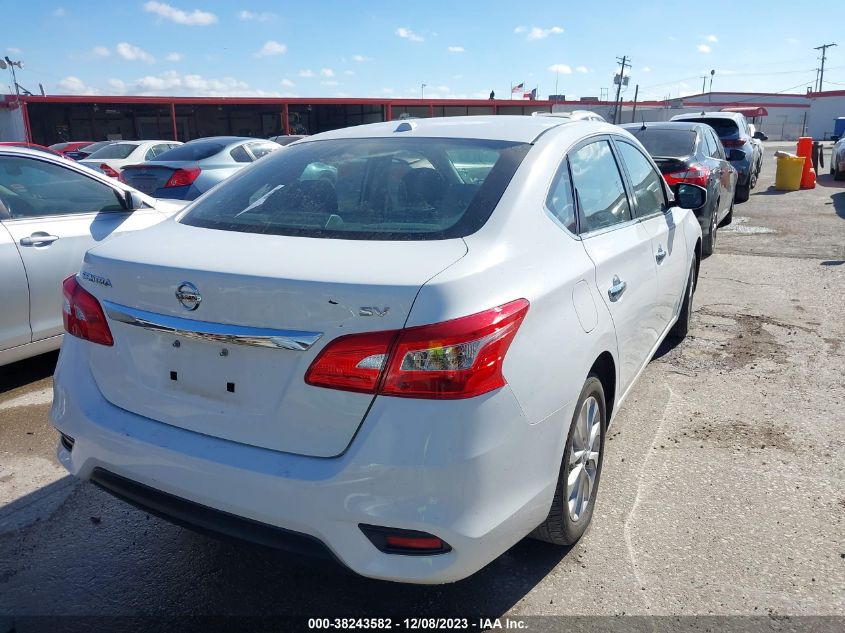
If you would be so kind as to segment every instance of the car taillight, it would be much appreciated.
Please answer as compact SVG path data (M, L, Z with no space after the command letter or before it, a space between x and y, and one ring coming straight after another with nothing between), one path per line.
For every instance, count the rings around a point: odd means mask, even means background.
M507 384L501 370L505 355L529 308L528 300L520 299L498 307L469 316L434 324L395 330L343 336L328 344L313 362L305 377L307 384L330 388L403 397L441 399L470 398L493 390Z
M687 170L665 174L664 177L669 185L673 185L682 182L694 184L705 187L710 176L710 172L709 168L703 165L690 165Z
M63 320L65 330L73 336L99 344L109 346L113 346L113 339L102 309L97 299L79 284L74 274L64 280L62 285L64 298L63 307Z
M165 185L165 188L173 187L186 186L192 184L197 178L201 172L201 168L198 167L194 168L180 168L173 172L173 173Z
M120 174L108 165L104 163L99 166L99 167L102 172L108 176L114 178L118 178Z

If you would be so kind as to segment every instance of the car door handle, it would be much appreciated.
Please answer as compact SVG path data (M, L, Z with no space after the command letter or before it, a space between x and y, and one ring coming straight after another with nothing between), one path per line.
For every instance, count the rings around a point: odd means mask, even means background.
M627 287L627 283L620 280L618 276L613 276L613 285L608 289L608 293L609 299L613 302L617 301L623 294Z
M47 245L51 244L59 239L59 236L48 234L44 232L37 232L28 237L24 237L20 239L20 244L24 246L32 246Z
M663 248L661 244L655 254L655 258L657 263L660 264L665 258L667 254L667 253Z

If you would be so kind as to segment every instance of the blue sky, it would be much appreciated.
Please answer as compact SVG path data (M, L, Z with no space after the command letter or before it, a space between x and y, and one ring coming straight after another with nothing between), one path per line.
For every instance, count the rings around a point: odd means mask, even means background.
M311 0L306 2L247 0L129 0L56 2L31 0L5 8L0 29L0 53L24 61L17 81L35 93L40 82L49 94L117 94L358 97L418 97L425 82L425 97L486 98L491 90L508 99L510 83L524 82L527 90L537 87L540 98L557 91L569 98L601 95L601 88L611 89L617 56L628 55L633 61L628 99L633 96L633 84L640 84L640 100L701 92L702 76L716 69L713 90L802 92L815 81L818 53L812 47L837 41L840 19L829 2L744 2L713 0L701 3L665 2L520 2L437 0L415 3L350 0ZM845 88L845 39L839 47L828 50L825 88ZM9 84L8 71L0 71L3 87Z

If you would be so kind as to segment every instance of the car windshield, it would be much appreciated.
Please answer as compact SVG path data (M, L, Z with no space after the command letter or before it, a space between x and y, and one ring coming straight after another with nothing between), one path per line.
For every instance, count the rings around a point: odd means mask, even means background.
M491 140L418 138L414 139L375 138L348 140L342 139L301 143L276 153L246 169L200 201L179 221L189 225L225 230L267 234L366 240L416 240L461 237L474 232L486 222L531 145Z
M717 118L712 118L684 119L684 122L694 122L703 123L711 126L716 132L720 139L734 139L739 137L739 130L737 125L733 120L724 118Z
M696 135L694 131L690 130L650 128L627 129L634 135L651 155L655 157L685 157L694 153Z
M113 143L95 151L87 157L91 159L122 159L127 157L140 145L136 143Z
M168 161L198 161L206 159L224 150L226 145L219 141L197 141L184 144L164 152L151 160L155 162Z

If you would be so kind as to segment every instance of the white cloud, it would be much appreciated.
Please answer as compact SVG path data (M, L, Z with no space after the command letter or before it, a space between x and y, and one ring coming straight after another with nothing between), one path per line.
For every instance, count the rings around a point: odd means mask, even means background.
M126 84L123 80L112 78L108 80L108 84L112 91L118 94L124 94L127 88Z
M93 87L86 85L80 78L73 76L67 76L58 82L58 88L68 94L75 94L86 95L95 94L96 92Z
M91 55L95 57L106 57L110 56L111 52L107 47L103 46L95 46L91 51Z
M463 79L463 75L461 74L457 74L452 76L452 79L459 80Z
M281 81L281 85L282 85L289 88L295 87L296 84L292 81L288 79L284 79Z
M169 62L178 62L182 60L183 59L183 55L177 52L171 52L169 53L168 53L165 59Z
M392 88L382 88L381 92L384 94L392 94L396 91Z
M351 70L345 70L344 73L344 75L349 76L354 76L355 74L355 72Z
M674 36L668 36L668 38L666 38L670 41L675 41L678 39Z
M303 69L298 72L299 76L303 78L312 78L316 75L315 74L311 69Z
M320 74L322 77L331 78L335 76L335 75L334 71L330 68L323 68L320 70Z
M800 43L800 40L796 38L791 38L791 37L786 39L786 42L791 45L795 45Z
M273 40L267 40L260 50L253 55L258 58L279 55L286 53L287 49L286 45Z
M276 14L268 12L262 12L258 13L247 10L241 10L238 14L238 19L242 21L248 21L269 22L274 20L278 17Z
M571 74L572 70L570 66L565 64L554 64L547 69L551 72L565 74Z
M646 66L641 69L642 72L651 72L652 69L650 67Z
M401 38L416 42L423 42L424 38L417 34L412 31L411 29L403 27L396 28L395 34Z
M448 46L448 51L452 53L461 53L465 52L465 50L463 46Z
M139 47L133 45L126 42L119 42L116 47L115 50L118 55L123 58L130 61L142 61L148 63L154 63L155 60L153 56Z
M580 65L575 68L575 72L582 73L589 73L589 69L586 66Z
M16 47L10 47L6 49L9 54L12 55L19 55L22 51L22 50Z
M710 53L711 51L711 47L705 44L700 44L697 46L697 50L701 53Z
M712 43L716 43L719 41L716 35L711 34L712 35L708 35L706 38L707 41Z
M128 86L134 94L149 95L163 94L172 95L180 94L196 96L282 96L279 92L253 89L244 81L228 76L217 78L210 78L195 74L183 75L173 70L157 75L148 75L135 80Z
M326 80L319 82L324 86L335 86L339 85L339 82L334 80Z
M62 7L58 7L52 11L52 16L58 18L65 17L67 14L66 10ZM75 79L75 77L70 77L71 79Z
M353 55L352 59L356 62L361 63L367 62L372 60L372 58L364 56L365 55L355 54L357 55Z
M561 27L555 26L548 28L533 27L529 30L523 26L519 26L514 31L514 33L520 34L528 32L527 39L529 41L533 41L545 39L552 35L558 35L563 33L564 31Z
M144 4L144 12L153 13L163 18L179 24L193 26L195 25L206 26L216 23L218 18L215 14L198 9L189 12L159 1L149 1Z

